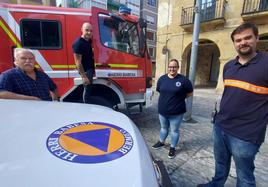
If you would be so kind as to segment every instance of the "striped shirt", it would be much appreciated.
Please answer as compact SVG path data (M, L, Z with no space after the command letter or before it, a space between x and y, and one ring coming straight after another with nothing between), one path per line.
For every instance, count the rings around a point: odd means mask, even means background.
M45 100L49 101L53 99L51 97L49 91L53 91L57 88L54 82L44 73L40 71L35 70L36 74L36 80L34 80L24 73L21 69L17 68L13 68L13 69L8 70L0 74L0 91L7 91L19 94L30 96L34 96L40 98L41 100Z

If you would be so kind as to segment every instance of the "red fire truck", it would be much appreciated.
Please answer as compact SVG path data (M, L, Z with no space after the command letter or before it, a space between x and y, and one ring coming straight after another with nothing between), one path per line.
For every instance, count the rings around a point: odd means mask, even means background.
M78 9L54 7L23 5L15 5L0 3L0 73L14 66L13 49L17 47L31 48L36 56L36 67L48 74L54 80L58 87L61 101L73 102L77 102L81 101L83 87L81 78L75 66L72 49L72 44L81 34L81 25L85 22L90 22L93 26L93 36L94 58L96 70L96 77L93 82L93 95L101 98L113 106L120 105L127 108L138 105L141 111L142 106L150 106L152 95L152 64L146 48L146 22L138 17L131 15L126 12L120 13L110 13L109 11L93 7L90 9Z

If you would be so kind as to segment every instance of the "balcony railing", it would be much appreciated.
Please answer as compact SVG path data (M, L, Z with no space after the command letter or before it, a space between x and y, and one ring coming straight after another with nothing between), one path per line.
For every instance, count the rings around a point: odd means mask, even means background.
M268 0L244 0L242 15L245 14L249 14L261 12L268 11Z
M211 0L213 1L201 4L201 8L200 10L201 16L201 20L199 21L204 22L211 21L217 19L224 19L225 7L227 2L225 1L227 0ZM193 24L194 20L194 14L195 7L193 6L194 7L182 8L181 23L181 25Z

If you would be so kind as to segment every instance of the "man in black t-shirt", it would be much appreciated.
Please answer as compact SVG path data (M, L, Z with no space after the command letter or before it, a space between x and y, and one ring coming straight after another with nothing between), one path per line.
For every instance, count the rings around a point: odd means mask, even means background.
M74 57L75 63L79 72L80 76L81 75L84 86L83 101L86 103L88 103L89 98L92 91L92 87L94 71L95 71L94 64L93 52L92 47L92 27L90 23L85 22L82 26L81 30L82 34L73 44L72 48L73 48Z

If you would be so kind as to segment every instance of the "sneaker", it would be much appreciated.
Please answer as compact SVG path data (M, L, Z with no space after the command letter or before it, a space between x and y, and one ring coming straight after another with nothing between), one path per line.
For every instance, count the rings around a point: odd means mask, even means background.
M159 141L151 147L154 149L158 149L164 146L165 144Z
M175 157L175 152L176 152L175 148L173 148L171 147L169 152L168 157L171 159Z
M216 186L214 182L212 181L207 182L209 183L199 184L198 183L197 187L211 187ZM223 187L222 185L221 187Z

